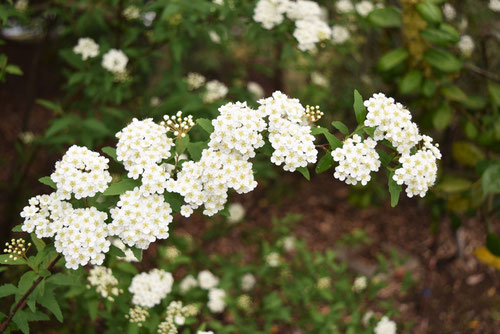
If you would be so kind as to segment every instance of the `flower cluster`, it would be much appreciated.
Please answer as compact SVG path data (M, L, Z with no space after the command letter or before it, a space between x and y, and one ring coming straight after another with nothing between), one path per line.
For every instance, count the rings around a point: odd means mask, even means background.
M111 244L107 239L108 235L108 227L105 222L107 218L107 214L99 211L93 207L88 208L68 210L60 219L55 221L58 226L55 238L55 245L57 252L61 253L65 258L67 268L76 269L89 263L97 265L102 265L104 258L104 254L108 252Z
M99 55L99 45L91 38L86 37L88 38L79 38L78 43L73 49L74 54L79 54L81 55L83 60L87 60L89 58L93 58Z
M244 275L241 280L241 289L244 291L249 291L254 287L256 283L256 279L254 275L250 273L248 273Z
M129 313L124 316L128 319L129 319L130 323L136 323L138 327L142 327L143 323L146 321L149 316L149 312L144 308L138 305L135 305L135 306L129 309Z
M288 6L289 0L259 0L255 8L253 17L254 21L261 23L264 28L269 30L282 23L284 19L284 14L286 11Z
M203 101L206 103L212 103L220 99L224 98L227 94L228 93L228 89L226 85L225 85L221 82L217 80L212 80L208 82L207 83L205 87L207 89L203 95Z
M172 301L167 308L165 320L159 324L157 332L159 334L177 334L178 332L177 327L184 325L186 316L187 317L195 316L198 312L198 308L194 305L189 305L183 306L183 303L180 301Z
M144 272L134 276L128 290L133 294L132 302L134 305L138 305L142 307L150 308L160 303L167 295L171 291L173 283L173 278L171 274L163 270L157 269L153 269L147 273Z
M115 74L124 73L126 70L126 66L128 62L128 58L122 50L116 49L111 49L103 55L102 63L102 67L107 70Z
M195 90L202 87L205 83L206 82L206 78L202 75L198 73L193 72L189 72L186 78L186 80L187 84L190 91Z
M367 278L364 276L360 276L356 278L353 283L352 290L353 291L358 293L361 292L366 289L367 285Z
M88 280L89 284L88 288L95 287L97 292L104 298L109 299L107 300L111 301L115 300L113 296L118 296L123 291L117 287L118 281L113 274L111 269L106 267L100 266L94 266L89 272Z
M26 244L25 240L21 238L17 239L11 239L11 241L10 242L6 242L5 245L4 253L9 254L9 259L16 260L20 257L24 257L27 251L31 245L31 243ZM4 262L8 262L8 259L5 259Z
M375 149L377 142L371 138L362 141L362 138L356 134L352 138L348 138L344 143L343 146L336 149L331 153L335 161L339 162L339 164L335 169L334 177L349 184L355 185L360 181L362 185L366 185L371 179L370 173L373 171L377 172L381 164L379 160L379 156Z
M467 35L462 35L464 36L461 36L460 40L457 45L461 53L466 57L470 57L475 47L474 41L471 36Z
M193 120L192 115L186 117L182 117L182 111L178 111L175 115L171 116L167 115L164 116L164 121L159 124L169 129L168 131L172 132L174 136L182 138L186 135L195 124Z
M140 16L140 12L139 8L133 5L127 7L123 10L122 15L128 20L134 20L139 18Z
M91 151L85 147L73 145L68 150L63 157L61 161L56 162L55 170L51 175L51 179L56 183L58 196L62 199L70 199L73 192L76 199L87 197L92 197L98 192L102 192L107 189L108 185L112 178L110 174L107 170L109 160L95 152Z
M224 310L226 305L225 300L226 294L224 290L219 288L215 288L210 290L209 289L208 299L209 297L208 303L207 305L211 312L216 313L220 313Z
M388 317L385 316L381 318L381 319L377 324L374 330L374 334L396 334L396 330L397 328L395 322L391 321Z
M332 43L335 44L342 44L347 41L350 37L350 34L348 29L340 25L334 25L332 28Z
M298 99L292 99L278 91L273 93L272 97L258 101L260 105L259 111L269 116L269 140L274 150L271 161L277 165L284 164L284 170L289 171L294 171L298 168L307 166L308 163L315 163L317 158L317 151L314 145L314 137L311 133L311 129L307 121L305 109L300 103Z
M143 188L149 185L151 193L157 192L162 193L165 187L165 183L169 175L160 169L156 168L161 161L170 157L170 150L173 144L173 140L167 137L167 130L164 126L156 124L152 119L147 119L140 121L134 118L130 124L115 135L118 139L116 152L118 161L122 161L125 168L128 172L129 177L136 179L143 173Z
M112 222L109 226L110 235L117 235L127 246L135 246L141 249L147 249L151 243L159 239L164 239L168 238L169 225L173 219L170 204L166 202L162 195L153 194L145 196L137 186L135 189L128 191L121 195L116 207L111 209Z
M374 6L371 1L365 0L363 0L355 5L356 12L360 15L360 16L365 17L374 9Z
M187 275L180 283L179 286L180 292L183 294L192 289L198 286L198 280L191 275Z

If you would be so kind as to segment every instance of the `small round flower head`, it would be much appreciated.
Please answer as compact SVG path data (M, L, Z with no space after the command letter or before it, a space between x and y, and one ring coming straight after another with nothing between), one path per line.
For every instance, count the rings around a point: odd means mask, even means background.
M215 287L219 284L219 279L209 271L207 270L202 270L198 275L198 280L200 288L207 290L209 290Z
M444 16L445 16L446 20L451 21L455 19L456 17L456 11L454 7L449 3L445 3L442 8Z
M241 289L244 291L250 291L254 287L256 283L256 279L255 276L250 273L248 273L244 275L241 280Z
M183 303L180 301L172 301L167 308L165 320L159 324L157 334L174 334L178 333L177 327L184 325L186 317L195 316L198 312L198 308L194 305L183 306Z
M138 305L135 305L135 306L129 309L129 313L124 316L128 319L129 319L129 322L137 324L138 327L142 327L144 322L146 321L149 316L149 312L144 308Z
M201 88L205 83L206 82L206 78L202 75L198 73L193 72L189 72L186 78L186 81L188 85L188 89L191 91Z
M248 91L254 96L260 99L264 97L264 90L261 85L256 82L250 81L252 82L248 82L247 87Z
M113 73L125 72L126 67L128 62L128 58L123 51L116 49L111 49L106 53L104 55L102 61L102 66L107 70Z
M220 313L224 310L226 305L225 300L226 294L224 290L222 289L214 288L209 290L208 299L209 299L207 305L211 312L214 313Z
M192 289L193 288L198 286L198 282L192 275L188 275L180 282L179 286L180 292L183 294Z
M55 246L57 251L63 255L66 261L66 267L72 269L76 269L80 266L84 266L89 263L97 265L102 265L104 258L104 254L108 252L110 247L110 241L107 240L108 234L108 229L106 224L107 214L99 211L93 207L81 209L74 209L66 214L61 220L62 226L55 236Z
M348 40L350 38L350 34L348 29L343 26L339 25L334 25L332 28L332 40L333 44L342 44Z
M322 41L330 39L332 31L328 24L323 21L319 19L314 20L304 19L295 22L296 26L293 36L297 39L298 43L298 48L302 51L316 51L316 44Z
M353 291L358 293L361 292L366 289L367 285L367 278L364 276L359 276L361 277L357 277L354 281L352 288Z
M284 250L288 252L292 252L295 250L296 244L296 238L293 236L288 236L284 238L282 242L283 242L283 246Z
M318 106L310 106L308 105L306 106L305 115L311 124L321 119L324 114L324 113L320 111L320 107Z
M139 18L140 16L140 12L139 8L133 5L132 5L125 8L122 13L124 17L128 20L134 20Z
M360 16L365 17L374 9L374 6L371 1L363 0L355 5L355 8L357 12Z
M90 286L95 287L98 294L100 294L102 297L112 301L114 300L114 296L118 296L122 291L118 287L118 281L113 274L111 269L106 267L100 266L94 266L89 272L88 281Z
M191 129L195 124L193 120L192 115L187 115L189 116L182 117L182 111L178 111L175 115L172 116L166 115L163 117L164 121L159 124L167 128L167 131L173 133L174 136L178 138L183 138Z
M474 51L475 45L473 39L468 35L463 35L465 36L461 36L460 40L457 45L460 51L465 57L469 57L471 56L473 51Z
M206 103L212 103L218 100L223 98L227 95L228 91L228 89L226 85L225 85L221 82L217 80L212 80L206 83L206 90L204 94L203 95L203 101Z
M310 20L314 20L318 19L322 16L322 12L320 6L316 2L308 0L299 0L295 1L288 1L288 5L286 9L286 14L288 18L295 21L307 19Z
M240 221L244 218L246 211L242 204L240 203L231 203L228 208L229 213L228 222L232 223L236 223Z
M490 0L489 2L489 6L490 10L497 12L500 12L500 0Z
M99 45L91 38L86 37L88 38L79 38L78 43L73 49L74 54L79 54L81 55L83 60L87 60L88 58L92 58L96 57L99 53Z
M30 233L35 232L38 238L53 237L62 227L62 218L68 214L70 214L73 208L70 203L61 200L59 196L55 192L48 195L38 195L29 199L29 205L24 207L20 215L24 220L22 227L22 231Z
M19 0L17 1L16 2L14 8L18 11L22 13L26 11L29 5L29 1L27 0Z
M377 324L374 330L375 334L396 334L396 323L390 320L388 317L385 316L381 318L381 319Z
M25 257L25 255L27 251L31 245L31 243L26 244L25 240L21 238L17 239L11 239L11 241L5 243L4 253L9 254L9 259L3 260L5 261L3 262L8 263L10 258L11 259L15 261L19 258Z
M329 85L329 81L327 77L321 73L319 72L312 72L311 75L311 82L315 85L322 87L328 87Z
M266 263L271 267L277 267L280 263L280 258L279 254L275 252L270 252L265 258Z
M143 195L139 188L136 188L121 195L116 207L110 210L112 222L109 226L110 235L116 235L127 245L131 247L134 246L141 249L147 249L151 243L159 239L164 239L168 238L169 225L173 220L170 204L166 202L163 196L154 194L147 196Z
M68 150L60 161L56 162L55 170L50 177L56 183L58 196L62 199L70 199L72 192L76 199L87 197L92 197L99 192L104 192L107 188L112 179L111 174L107 171L109 159L101 156L96 152L91 151L85 147L73 145Z
M408 154L411 148L415 146L420 140L418 128L416 124L411 121L411 114L402 104L395 102L393 98L387 98L383 93L373 95L370 99L365 101L364 104L368 111L364 125L371 127L376 127L374 137L375 140L388 139L400 154Z
M379 156L375 149L376 141L371 138L369 138L363 141L359 135L355 135L351 138L349 138L345 141L343 146L336 149L331 153L335 161L339 162L339 164L335 169L334 177L349 184L356 185L359 181L363 185L365 185L370 181L371 177L370 173L378 171L381 164L379 158Z
M260 23L262 27L269 30L278 25L282 23L284 19L284 14L288 8L289 0L259 0L255 8L253 17L254 21Z
M133 295L132 302L134 305L138 305L143 307L150 308L160 303L171 291L173 283L173 278L170 273L159 269L153 269L147 273L145 272L139 274L133 277L129 290Z
M128 172L129 177L136 179L142 174L150 174L150 176L143 176L143 183L150 184L152 188L157 189L162 192L164 183L169 176L152 166L159 164L162 160L170 158L170 150L173 144L173 140L167 137L167 130L164 126L156 124L152 119L147 119L140 121L134 118L131 123L116 134L118 141L116 152L118 160L123 162L125 168Z
M316 284L316 287L321 290L322 289L329 289L331 286L331 278L329 277L323 277L319 278Z
M354 9L354 7L351 1L352 0L338 0L335 5L338 12L342 14L348 13L353 11Z

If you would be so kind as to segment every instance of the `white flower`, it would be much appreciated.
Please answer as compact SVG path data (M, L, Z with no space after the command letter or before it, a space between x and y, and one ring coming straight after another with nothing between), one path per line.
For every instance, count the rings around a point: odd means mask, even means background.
M443 7L443 13L445 17L448 21L451 21L455 19L456 15L456 11L454 7L450 4L449 3L445 3Z
M193 72L189 72L186 78L187 85L188 83L188 88L190 91L195 90L201 87L205 84L206 80L206 78L202 75L198 73Z
M288 236L283 239L283 247L285 251L290 252L294 251L296 246L296 240L294 236Z
M113 238L112 242L112 246L113 245L123 251L125 255L124 257L117 257L118 260L121 260L127 262L139 262L139 261L134 254L131 249L127 248L121 239L117 238Z
M261 85L255 82L248 82L247 87L248 91L256 97L259 98L259 99L264 97L264 90Z
M106 298L111 301L114 300L113 296L118 296L121 291L117 288L118 282L116 278L113 274L111 269L106 267L100 266L94 266L91 270L90 268L88 279L89 285L95 287L97 292L104 298Z
M270 252L265 258L266 263L271 267L277 267L280 263L280 258L279 254L275 252Z
M149 11L142 14L141 17L143 21L143 23L146 27L150 27L152 24L157 15L156 12L152 11Z
M374 8L374 5L369 1L365 0L360 2L355 5L355 8L359 15L363 17L367 16Z
M234 203L230 204L228 209L229 213L228 221L231 223L236 223L240 221L244 218L245 214L245 208L239 203Z
M350 12L354 10L354 7L351 1L349 0L340 0L336 2L336 8L339 13L346 13Z
M253 17L254 21L259 22L266 29L271 29L275 26L282 23L284 19L284 14L288 7L289 0L259 0L255 8Z
M209 300L207 305L211 312L216 313L221 313L224 309L226 305L225 300L224 300L226 295L225 291L222 289L213 288L215 289L210 289L209 292L208 296Z
M223 98L227 95L228 91L228 88L221 82L217 80L212 80L206 83L206 91L203 96L203 101L206 103L212 103L218 100Z
M381 318L381 319L377 324L374 330L375 334L396 334L396 323L388 319L389 318L385 316Z
M216 287L219 283L219 279L209 271L207 270L202 270L198 275L198 280L200 288L207 290L209 290Z
M306 0L298 0L296 1L289 1L287 7L286 14L288 18L295 21L307 19L308 20L314 20L319 18L323 15L320 7L317 2Z
M18 11L22 13L26 11L28 7L29 3L29 1L27 0L18 0L17 2L16 0L15 6L14 8Z
M335 44L341 44L345 42L350 38L350 34L347 28L344 27L339 25L334 25L332 28L332 42Z
M209 32L209 37L212 42L218 44L220 44L221 40L220 36L214 31L212 30L210 31Z
M492 11L499 12L500 12L500 0L490 0L489 3L489 7Z
M458 47L462 54L467 57L470 57L475 47L475 44L472 38L468 35L463 35L465 36L461 36L461 38L459 42L458 43Z
M134 276L129 287L129 291L133 294L132 303L140 306L150 308L160 303L162 299L164 299L171 290L173 283L173 278L171 274L163 270L153 269L147 273L144 272Z
M102 62L102 66L107 70L113 73L121 73L125 72L126 66L128 62L128 58L123 51L116 49L110 49L103 57Z
M344 145L331 152L333 159L340 163L335 169L334 177L349 184L356 185L359 181L363 185L365 185L370 181L371 177L370 173L378 171L381 164L379 158L379 156L375 149L377 142L371 138L367 138L364 142L358 134L344 141Z
M329 86L329 82L328 78L324 75L318 72L312 72L311 75L311 82L315 85L322 87L327 87Z
M352 288L353 291L358 293L361 292L366 289L367 285L367 278L364 276L359 276L361 277L357 277L354 281Z
M298 43L298 48L302 51L314 51L316 48L316 44L320 42L331 38L331 30L327 23L319 19L313 20L306 19L302 19L295 22L296 26L293 36L297 39Z
M145 196L137 186L136 188L121 195L116 207L111 209L112 223L108 225L111 235L116 235L127 245L131 247L134 246L141 249L147 249L151 243L159 239L166 239L169 235L169 224L173 220L171 207L169 203L165 202L164 196L156 194Z
M88 58L92 58L96 57L99 53L99 45L91 38L79 38L78 43L73 49L74 54L79 54L81 55L83 60L87 60Z
M191 275L187 275L180 283L179 285L180 291L183 294L195 287L198 286L198 281Z
M366 328L369 325L370 321L370 319L374 316L374 312L370 310L363 315L362 319L362 323Z
M122 13L124 17L128 20L132 20L137 19L140 17L140 13L139 8L133 5L132 5L125 8Z
M241 289L244 291L249 291L254 287L256 283L256 280L255 276L250 273L248 273L244 275L241 280Z
M72 192L76 199L87 197L92 197L99 192L104 192L107 188L112 179L111 174L107 171L109 160L95 152L91 151L85 147L73 145L67 151L61 160L55 163L55 170L50 177L57 185L57 194L63 199L70 199Z

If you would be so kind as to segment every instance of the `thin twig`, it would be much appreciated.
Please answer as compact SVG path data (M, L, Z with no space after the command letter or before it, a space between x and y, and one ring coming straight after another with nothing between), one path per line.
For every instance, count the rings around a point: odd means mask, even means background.
M475 65L471 64L466 64L465 67L467 69L474 73L482 76L494 81L499 82L500 82L500 76L496 75L496 74L483 69Z

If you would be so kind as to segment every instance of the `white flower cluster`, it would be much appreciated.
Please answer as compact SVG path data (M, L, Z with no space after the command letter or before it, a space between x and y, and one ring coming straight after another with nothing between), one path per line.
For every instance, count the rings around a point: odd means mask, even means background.
M454 7L449 3L445 3L443 6L442 10L445 17L448 21L451 21L455 19L456 17L456 11Z
M142 183L141 190L147 194L154 193L163 193L166 186L166 182L169 177L168 173L158 165L161 161L170 157L170 150L173 144L173 140L167 136L167 127L156 124L152 119L147 119L140 121L134 118L132 122L115 135L119 140L117 144L116 154L118 160L123 162L125 168L128 172L129 177L136 179L142 174Z
M240 203L231 203L228 208L229 214L227 218L228 222L231 223L236 223L240 221L244 218L246 211L242 204Z
M198 286L198 282L196 278L195 279L192 275L188 275L180 282L179 286L180 292L183 294L192 289Z
M367 285L367 278L364 276L360 276L356 278L353 283L352 290L353 291L358 293L361 292L366 289Z
M101 295L102 297L112 301L114 300L114 296L118 296L122 291L117 287L118 281L113 274L111 269L103 266L94 266L89 272L88 280L90 289L90 285L91 286L96 288L97 293Z
M105 222L107 218L107 214L99 211L93 207L88 208L68 210L62 218L54 223L61 224L55 236L55 249L64 256L67 268L76 269L89 263L97 265L102 265L104 258L104 254L108 252L110 247L110 241L107 240L108 234L108 228Z
M210 290L209 289L208 300L209 298L208 303L207 305L211 312L216 313L220 313L224 310L226 305L225 300L226 294L224 290L219 288L215 288Z
M247 88L250 93L256 97L260 99L261 98L263 98L265 93L263 88L259 83L251 81L247 83Z
M30 233L35 232L38 238L48 237L52 237L62 228L61 219L71 212L73 208L70 203L61 200L55 192L48 195L38 195L28 200L29 205L24 207L20 215L24 220L22 227L22 231Z
M99 45L91 38L86 37L88 38L79 38L78 43L73 49L74 54L79 54L81 55L83 60L87 60L88 58L92 58L96 57L99 53Z
M219 313L223 311L226 305L224 299L226 295L224 290L217 287L219 283L220 279L208 270L204 270L198 273L198 278L196 279L191 275L187 275L181 282L179 286L181 294L184 294L191 289L198 286L202 289L208 291L208 296L209 300L208 305L209 309L214 313Z
M55 170L50 177L56 183L58 196L62 199L70 199L72 192L77 199L94 196L98 192L102 192L107 189L108 185L112 178L110 174L107 170L109 160L95 152L91 151L85 147L73 145L68 150L63 157L61 161L56 162Z
M257 101L261 105L258 110L262 113L269 116L269 124L268 129L270 142L274 150L271 161L277 165L284 164L284 170L289 171L294 171L298 168L307 166L308 163L315 163L317 159L317 151L314 145L314 137L311 133L311 129L306 119L305 109L300 103L298 99L292 99L278 91L273 93L272 97Z
M173 283L173 276L168 272L158 269L153 269L147 273L144 272L134 276L129 287L129 291L133 294L132 303L140 306L150 308L160 303L171 291Z
M356 185L359 181L363 185L365 185L370 181L371 177L370 173L378 171L381 164L379 160L379 156L375 149L377 142L371 138L368 138L363 141L359 135L355 134L352 138L345 139L343 146L336 149L331 153L335 161L339 162L339 164L335 169L334 177L349 184Z
M269 30L282 23L284 19L284 14L286 11L288 6L289 0L259 0L255 8L253 17L254 21L261 23L264 28Z
M424 196L428 190L435 182L437 173L437 159L441 159L441 154L437 145L432 144L432 138L424 135L420 135L416 124L411 121L411 113L399 103L395 103L394 99L388 98L383 94L379 93L374 95L364 103L368 110L365 122L366 126L375 126L374 140L388 139L401 155L399 161L403 166L396 170L393 179L400 185L405 184L408 197L412 197L416 195ZM412 150L421 142L421 148L412 155Z
M330 39L332 33L331 29L328 24L323 21L319 19L315 20L304 19L296 21L296 28L293 35L298 41L298 48L302 51L312 51L316 49L316 44L322 41Z
M206 103L212 103L218 100L223 98L227 95L228 91L228 89L226 85L225 85L221 82L217 80L212 80L206 83L206 90L204 94L203 95L203 101Z
M244 275L241 280L241 289L244 291L250 291L254 287L256 283L256 279L254 275L250 273L248 273Z
M338 12L342 14L348 13L353 11L354 9L354 7L351 1L352 0L338 0L335 5Z
M334 25L332 28L332 42L335 44L342 44L348 40L350 38L350 34L348 29L340 25Z
M217 278L214 274L207 270L202 270L198 275L198 280L200 288L207 290L209 290L215 288L219 283L219 278Z
M357 12L360 16L365 17L374 9L374 6L371 1L365 0L363 0L355 5L355 8Z
M102 67L111 72L117 74L124 73L126 70L126 66L128 62L128 58L123 51L116 49L111 49L103 55L102 63Z
M183 306L183 303L180 301L173 301L168 305L166 313L165 320L160 323L158 327L157 334L177 334L178 332L177 326L181 326L185 324L186 317L195 316L198 312L198 308L194 305L189 305Z
M205 83L206 82L206 78L202 75L198 73L193 72L189 72L186 78L186 80L187 84L190 91L195 90L202 87Z
M127 246L135 246L141 249L147 249L151 243L159 239L164 239L168 238L169 225L173 219L170 204L165 201L162 195L153 194L145 196L137 186L136 188L121 195L116 207L111 209L112 223L109 225L110 235L117 235Z
M500 12L500 0L490 0L489 3L489 7L492 11L499 12Z
M133 5L127 7L122 11L122 15L128 20L134 20L139 18L140 16L140 12L139 8Z
M374 334L396 334L396 328L397 330L396 323L392 321L387 317L385 316L381 318L381 319L377 324L374 330Z
M461 53L466 57L470 57L475 47L475 44L471 36L467 35L462 35L464 36L461 36L460 40L457 45Z
M393 98L388 98L383 93L375 94L368 100L363 103L368 111L364 125L371 127L376 127L374 137L375 140L387 139L397 150L400 154L409 154L411 148L415 146L420 140L418 128L416 124L411 121L412 115L402 104L395 102Z

